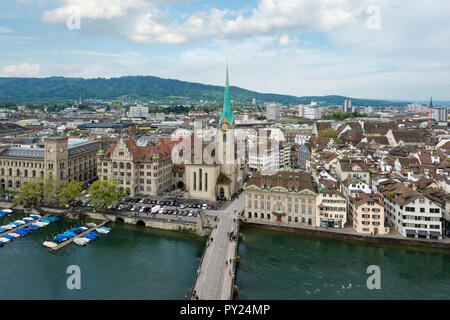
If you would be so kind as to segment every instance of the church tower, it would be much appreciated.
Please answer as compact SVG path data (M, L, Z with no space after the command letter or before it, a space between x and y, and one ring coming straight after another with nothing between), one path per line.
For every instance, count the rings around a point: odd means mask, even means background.
M227 58L226 73L226 79L224 93L224 100L223 107L222 111L220 115L219 125L219 129L223 132L227 131L229 129L234 128L234 117L232 109L230 96L229 81L228 60Z

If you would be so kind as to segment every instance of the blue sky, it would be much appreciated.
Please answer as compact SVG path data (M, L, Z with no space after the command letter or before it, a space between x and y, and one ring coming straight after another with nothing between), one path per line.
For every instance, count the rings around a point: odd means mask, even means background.
M0 5L0 77L37 77L58 76L91 78L98 77L108 78L129 75L150 75L211 84L224 84L225 58L229 55L231 84L252 90L301 96L335 94L365 98L427 100L431 95L436 100L450 100L450 63L448 56L450 45L450 3L446 0L375 1L357 0L263 0L241 1L164 0L3 0ZM80 29L69 29L67 23L75 15L80 18Z

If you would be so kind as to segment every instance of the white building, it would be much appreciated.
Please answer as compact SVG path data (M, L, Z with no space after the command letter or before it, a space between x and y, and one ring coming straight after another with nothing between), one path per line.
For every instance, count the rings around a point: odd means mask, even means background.
M438 122L447 122L448 120L448 112L447 108L433 108L432 111L432 118Z
M315 101L312 101L310 105L306 105L304 108L304 118L312 119L313 120L317 120L321 119L322 115L321 109L319 107Z
M424 195L405 186L401 183L397 183L392 181L387 182L379 185L379 190L383 194L385 211L385 216L390 225L405 237L442 239L442 225L441 221L443 214L441 206Z
M148 107L140 106L133 106L132 108L131 106L129 113L128 112L128 117L133 118L148 118L149 114L148 109Z
M266 105L266 117L268 120L279 121L280 119L280 105L276 103L270 103Z

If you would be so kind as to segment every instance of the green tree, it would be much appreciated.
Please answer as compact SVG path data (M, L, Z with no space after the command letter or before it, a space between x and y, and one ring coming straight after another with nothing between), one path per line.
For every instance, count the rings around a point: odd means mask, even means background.
M78 198L82 195L83 186L82 182L71 181L70 183L59 192L58 197L60 204L65 205L66 205Z
M59 199L58 195L67 185L66 181L56 180L52 175L48 175L50 176L44 178L41 182L43 186L43 202L46 204L59 204Z
M13 202L22 205L28 205L35 206L40 204L43 198L43 193L41 181L38 179L33 179L33 180L26 182L20 187L18 195L14 198Z
M124 198L127 194L126 189L120 186L116 180L97 180L91 185L89 189L90 201L94 203L94 209L106 211L108 207L112 204L117 203L120 199Z
M335 129L331 128L329 128L319 131L319 137L331 138L336 142L334 143L341 144L342 142L342 141L339 137L338 133Z

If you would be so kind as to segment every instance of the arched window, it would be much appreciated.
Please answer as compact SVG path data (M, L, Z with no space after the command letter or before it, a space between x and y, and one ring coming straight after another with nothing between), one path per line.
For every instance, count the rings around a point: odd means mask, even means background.
M310 217L308 220L308 225L311 225L312 224L312 220Z
M306 218L302 217L302 223L305 223L305 219Z
M40 176L43 177L44 175L44 171L40 171Z
M298 217L295 217L294 221L295 219L295 223L298 223Z
M24 176L27 177L28 177L28 170L24 170Z
M33 178L36 177L36 170L33 170L32 172L32 176Z
M255 212L254 215L255 219L256 218L258 217L258 213Z
M1 168L1 174L2 176L5 175L5 171L4 168Z
M8 171L9 171L9 176L12 176L12 170L10 167ZM11 187L12 187L12 186L11 185Z
M126 166L128 170L129 169L130 171L131 167L131 164L129 163L128 162Z
M264 213L261 213L261 218L264 219Z
M124 163L122 162L120 162L120 169L124 169Z
M11 180L9 180L8 183L8 187L11 188L12 188L13 184Z
M16 175L19 176L21 175L21 173L19 169L16 170Z
M292 222L292 217L290 216L288 216L288 222Z
M267 219L270 220L270 214L267 214Z
M115 162L113 162L113 168L117 168L117 163ZM80 169L81 171L81 168Z
M250 212L248 212L248 218L252 218L252 213Z

